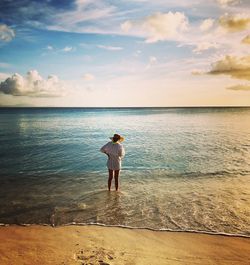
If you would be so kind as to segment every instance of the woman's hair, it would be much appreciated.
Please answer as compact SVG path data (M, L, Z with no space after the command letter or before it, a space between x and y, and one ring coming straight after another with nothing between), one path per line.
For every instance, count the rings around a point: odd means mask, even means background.
M113 142L117 142L120 138L116 137L113 137Z
M113 142L118 142L116 141L120 140L120 135L116 134L114 134L113 138Z

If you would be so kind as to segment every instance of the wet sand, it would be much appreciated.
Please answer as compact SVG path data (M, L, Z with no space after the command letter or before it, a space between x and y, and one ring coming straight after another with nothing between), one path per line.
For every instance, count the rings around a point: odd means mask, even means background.
M190 265L201 264L216 264L223 265L233 264L241 265L250 264L250 238L234 237L183 232L175 232L153 231L141 229L131 229L112 227L92 226L73 226L55 227L34 225L26 227L13 225L14 226L0 227L0 265L33 265L50 264L73 265L77 264L94 265L116 265L125 264L130 265L137 264L160 265L167 264L171 265L180 264Z

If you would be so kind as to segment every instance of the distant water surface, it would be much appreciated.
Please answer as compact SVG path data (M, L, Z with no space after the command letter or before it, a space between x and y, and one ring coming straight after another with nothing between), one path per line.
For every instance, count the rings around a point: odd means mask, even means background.
M136 227L146 227L156 229L189 230L246 235L250 237L250 108L124 108L118 109L84 108L0 108L0 223L42 223L58 225L70 223L100 223L108 225L120 225ZM107 192L106 156L98 151L116 131L126 138L124 144L126 153L121 174L121 192Z

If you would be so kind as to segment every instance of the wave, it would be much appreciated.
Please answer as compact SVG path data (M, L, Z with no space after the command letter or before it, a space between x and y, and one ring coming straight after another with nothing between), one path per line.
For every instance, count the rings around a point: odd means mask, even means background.
M56 226L52 224L40 223L29 223L31 224L26 223L14 224L10 224L0 223L0 228L1 226L3 227L14 226L14 225L27 227L32 226L38 226L36 225L43 226L57 227L74 226L92 226L111 227L115 227L125 229L147 230L157 232L168 232L189 233L204 234L211 235L224 236L233 237L250 238L250 235L240 234L227 233L223 232L209 231L200 230L186 229L172 229L166 228L156 229L148 227L135 227L123 225L112 225L92 222L88 223L82 223L70 222L70 223L59 225Z
M136 168L132 166L131 167L127 166L124 166L123 171L127 174L131 174L135 175L137 173L143 174L144 177L148 176L146 174L152 178L152 174L156 174L157 176L161 176L163 175L170 178L173 177L211 177L215 176L217 177L224 176L228 177L243 176L250 176L250 170L242 169L241 170L237 169L210 171L205 171L207 172L201 171L194 171L178 172L174 172L170 171L166 168L158 167L145 167L147 166L136 167Z

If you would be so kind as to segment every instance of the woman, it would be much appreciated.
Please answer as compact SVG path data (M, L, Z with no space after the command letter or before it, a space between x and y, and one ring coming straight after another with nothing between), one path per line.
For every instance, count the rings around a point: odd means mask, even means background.
M118 134L114 134L114 136L109 138L112 140L112 141L103 146L100 150L102 152L106 154L107 154L108 158L107 165L109 173L108 184L108 188L110 192L113 176L115 179L115 185L116 191L118 191L119 185L119 184L118 180L121 167L121 159L125 156L125 152L124 148L121 143L124 139L123 137Z

